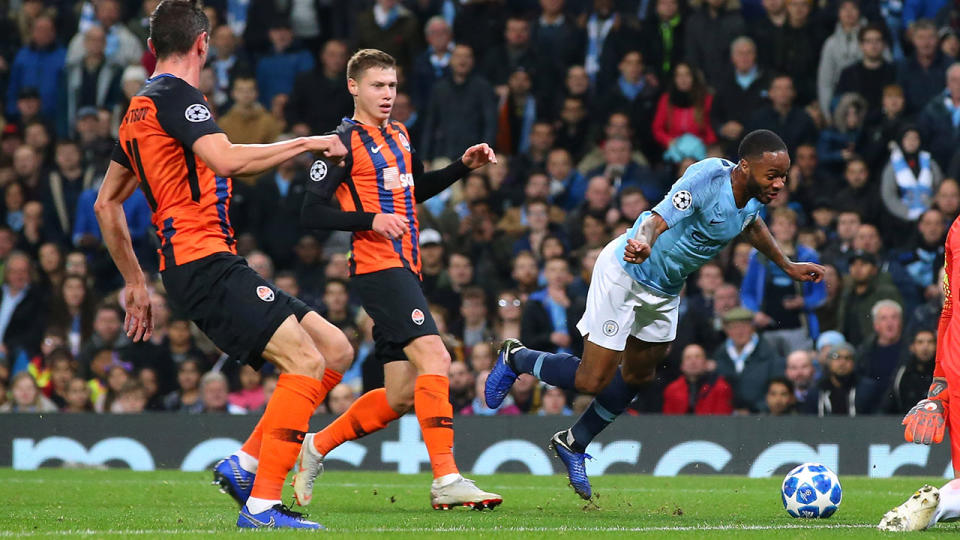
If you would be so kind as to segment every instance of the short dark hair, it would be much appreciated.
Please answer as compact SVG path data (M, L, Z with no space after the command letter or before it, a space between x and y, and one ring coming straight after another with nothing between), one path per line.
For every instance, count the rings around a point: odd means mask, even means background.
M183 54L187 53L201 34L210 32L210 23L205 13L196 0L163 0L157 7L150 18L150 38L159 60L172 55Z
M786 387L791 395L795 392L795 386L792 381L783 376L777 376L768 380L767 385L767 391L769 391L770 387L775 384L780 384Z
M876 23L868 23L859 30L858 35L858 40L861 44L864 40L867 32L875 31L879 33L882 41L887 42L883 27Z
M787 148L782 139L775 133L769 130L764 129L760 129L751 132L745 136L739 146L738 152L741 158L749 159L761 157L766 152L776 153L781 151L786 152Z
M347 77L350 79L358 80L366 70L373 68L392 69L396 69L396 60L389 54L383 51L376 49L361 49L354 54L349 60L347 66Z
M334 284L338 284L342 286L344 290L349 291L349 288L347 280L337 277L328 278L324 286L324 291L325 293L328 286Z

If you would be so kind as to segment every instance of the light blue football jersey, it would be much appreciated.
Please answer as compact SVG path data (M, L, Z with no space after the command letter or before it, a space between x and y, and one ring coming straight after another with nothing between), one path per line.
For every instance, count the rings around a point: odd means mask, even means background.
M672 187L669 193L653 210L663 218L669 227L654 243L650 257L641 264L627 263L623 259L627 238L635 238L639 226L651 213L645 211L624 235L616 239L618 260L627 273L643 285L668 296L675 296L679 294L687 277L717 255L725 246L758 217L764 204L752 197L743 209L737 208L732 190L731 173L737 164L718 158L708 158L690 166L685 173Z

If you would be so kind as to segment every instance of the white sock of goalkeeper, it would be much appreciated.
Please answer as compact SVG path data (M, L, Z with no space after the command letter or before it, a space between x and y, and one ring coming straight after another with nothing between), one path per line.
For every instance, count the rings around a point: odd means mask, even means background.
M960 479L954 479L943 486L940 490L940 496L938 508L931 521L930 526L938 522L950 522L960 520Z

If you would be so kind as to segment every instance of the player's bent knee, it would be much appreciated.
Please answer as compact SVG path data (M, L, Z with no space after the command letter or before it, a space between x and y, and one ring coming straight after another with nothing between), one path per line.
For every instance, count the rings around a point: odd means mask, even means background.
M429 374L438 374L447 375L451 361L450 355L446 347L439 336L435 335L430 335L416 338L405 347L405 351L408 357L417 367L420 373Z
M342 373L349 369L354 359L355 352L353 347L345 335L340 331L338 336L334 341L332 348L333 350L324 355L326 362L326 367Z
M608 383L610 379L597 374L588 373L578 370L578 371L575 377L575 387L578 392L593 395L599 394Z

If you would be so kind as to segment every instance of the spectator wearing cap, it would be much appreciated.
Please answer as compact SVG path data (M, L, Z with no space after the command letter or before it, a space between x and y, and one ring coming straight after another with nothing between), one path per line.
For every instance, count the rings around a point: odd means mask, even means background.
M61 82L57 131L62 136L67 136L73 132L76 113L82 107L88 106L112 108L120 98L120 80L124 67L107 59L105 55L106 41L106 34L101 26L91 26L83 36L83 55L79 60L66 64Z
M340 40L333 39L326 42L320 52L318 65L311 70L299 74L295 80L289 102L285 109L288 126L296 126L301 123L309 126L310 133L325 133L339 124L342 117L351 115L353 107L353 100L344 82L348 55L348 45ZM421 142L415 137L411 137L417 143ZM316 106L319 102L325 106Z
M695 343L684 347L680 368L681 376L670 383L664 388L662 410L663 414L727 415L733 413L733 390L724 377L708 369L708 361L704 349Z
M444 265L444 252L442 236L436 229L424 229L420 232L419 241L421 260L421 271L423 291L426 296L430 297L436 289L439 282L444 280L446 272Z
M885 37L884 30L881 26L872 23L860 28L857 36L860 49L860 60L845 67L840 73L835 89L835 95L841 95L851 92L859 94L867 101L868 109L868 114L875 114L880 112L882 107L882 98L885 87L896 83L896 69L893 64L887 61L884 56L885 46Z
M926 19L920 19L913 24L911 30L911 37L914 51L912 55L899 61L897 66L898 82L904 90L906 101L906 109L908 113L916 113L922 110L928 102L940 93L945 88L945 73L952 61L941 53L938 48L937 28L933 21Z
M121 66L125 66L139 63L144 53L144 44L123 24L122 15L122 6L119 0L99 0L95 5L95 11L96 25L103 29L105 33L105 56L108 61ZM67 63L73 63L82 62L84 56L85 40L85 33L78 33L71 39L67 52Z
M890 414L905 414L919 401L926 398L928 390L933 381L936 350L936 336L933 330L923 329L915 332L909 347L909 355L906 361L899 366L893 377L893 382L887 395L883 412Z
M785 367L784 359L776 353L776 349L755 331L753 324L754 312L742 307L736 307L726 312L723 317L723 327L727 337L726 342L718 347L712 356L716 363L716 371L730 383L734 390L734 409L743 412L761 412L765 406L766 383L771 377L783 375Z
M886 393L893 381L893 377L898 367L907 361L909 352L908 343L903 338L903 324L902 309L899 303L891 300L881 300L871 307L872 333L859 348L856 355L858 377L856 402L858 411L862 414L882 412Z
M844 342L833 347L829 355L824 373L818 384L817 415L821 417L828 416L856 416L856 378L854 358L855 354L853 346L848 343Z
M857 37L861 27L861 15L858 0L841 0L837 5L837 21L834 32L827 38L820 53L817 75L817 97L824 117L829 118L832 112L834 101L840 94L834 92L843 70L847 67L861 59L862 52L858 44Z
M8 118L12 119L16 118L22 122L30 119L21 117L18 101L27 98L39 98L41 102L40 112L50 121L54 119L57 107L57 99L63 67L66 59L66 50L57 43L54 21L48 16L44 15L36 18L33 23L30 41L18 51L11 66L7 90L6 110ZM28 89L34 89L29 93L24 91Z
M394 57L404 73L410 73L415 57L423 48L423 36L420 24L415 15L397 0L376 0L373 7L357 15L354 33L358 49L369 48L382 50Z
M889 278L885 279L880 273L877 258L874 254L861 250L856 250L849 259L849 276L840 299L839 314L840 331L851 345L857 346L866 341L873 330L872 309L880 300L892 300L898 303L902 302L901 295Z
M312 70L315 64L312 56L307 51L295 46L293 32L288 18L279 17L272 22L268 33L271 46L270 51L258 60L256 66L256 77L260 93L260 101L266 108L271 108L275 97L279 95L289 96L293 90L296 77L300 74ZM332 125L325 129L332 129Z

